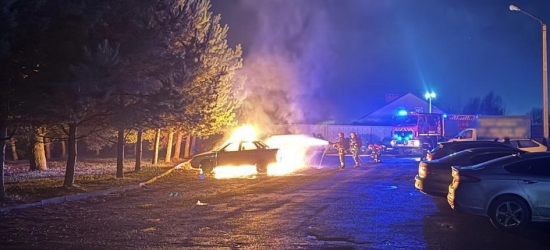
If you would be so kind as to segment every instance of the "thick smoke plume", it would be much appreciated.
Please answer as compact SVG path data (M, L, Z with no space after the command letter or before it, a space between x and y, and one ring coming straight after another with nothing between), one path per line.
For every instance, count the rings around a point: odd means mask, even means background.
M257 22L257 30L255 31L254 42L245 49L245 56L243 73L247 76L248 80L245 86L246 96L244 114L248 122L263 127L273 124L288 124L308 122L317 122L327 119L328 107L323 107L323 97L317 93L320 85L330 77L327 66L331 56L328 37L325 31L328 25L326 9L323 5L310 1L278 0L261 1L253 0L245 0L240 3L257 15L250 22Z

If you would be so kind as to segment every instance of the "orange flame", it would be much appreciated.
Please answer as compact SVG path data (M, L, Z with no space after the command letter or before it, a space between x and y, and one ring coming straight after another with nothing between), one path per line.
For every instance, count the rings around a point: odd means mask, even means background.
M302 135L276 135L278 136L273 136L266 141L266 144L273 148L278 148L277 163L269 164L267 174L271 176L278 176L290 174L307 166L309 162L308 155L310 149L319 146L328 145L327 141Z

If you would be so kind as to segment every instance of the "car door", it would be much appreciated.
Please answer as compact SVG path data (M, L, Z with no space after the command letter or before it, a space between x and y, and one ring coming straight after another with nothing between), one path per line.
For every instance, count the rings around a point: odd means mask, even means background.
M520 178L518 183L528 198L535 211L536 211L542 216L550 218L550 158L544 157L546 158L538 158L524 162L514 169L514 172L518 172Z
M259 159L260 154L259 150L256 144L252 142L242 142L241 145L239 154L239 158L242 165L255 165L257 162L258 157Z
M229 165L233 166L238 165L242 165L243 163L240 150L241 145L240 142L232 142L234 143L230 143L220 150L217 154L217 165L220 166L225 166Z

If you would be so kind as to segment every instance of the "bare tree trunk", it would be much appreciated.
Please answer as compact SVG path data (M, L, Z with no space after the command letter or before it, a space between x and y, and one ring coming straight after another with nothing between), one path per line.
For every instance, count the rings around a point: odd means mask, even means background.
M124 128L119 128L118 131L117 153L117 170L116 177L119 178L123 178L124 176L123 170L124 164Z
M152 163L154 165L158 164L159 151L160 137L161 130L159 129L158 128L155 137L154 151L154 155Z
M5 200L6 196L4 180L5 157L5 147L7 136L7 113L8 109L7 102L4 100L0 105L1 105L0 110L0 201Z
M12 159L15 161L19 160L18 157L16 145L16 141L14 137L12 136L10 139L11 148L12 154Z
M66 141L64 140L61 141L62 151L62 156L61 154L62 158L68 157L67 156L67 152Z
M34 128L30 136L31 140L30 149L30 154L29 158L30 168L31 171L42 170L47 170L47 163L45 149L45 144L43 143L44 133L42 128Z
M172 148L174 133L173 129L169 129L168 140L166 152L165 162L169 163L170 161L171 163L172 155Z
M183 137L183 133L180 131L179 130L176 136L176 142L175 146L174 155L173 159L177 160L180 159L181 151L181 146Z
M68 148L68 155L66 169L64 184L65 187L72 187L74 184L75 169L77 157L77 139L76 135L77 131L77 124L73 123L69 124Z
M135 170L136 172L141 170L142 146L142 136L143 132L142 129L139 129L137 135L136 147L135 156Z
M100 149L95 149L95 155L98 156L100 155Z
M191 135L187 135L185 143L185 147L184 158L188 158L190 157L191 149L190 151L191 139Z
M193 150L196 144L196 136L192 136L192 138L190 148L191 156L194 155Z
M45 137L43 139L45 152L45 156L47 160L51 159L51 143L49 138Z

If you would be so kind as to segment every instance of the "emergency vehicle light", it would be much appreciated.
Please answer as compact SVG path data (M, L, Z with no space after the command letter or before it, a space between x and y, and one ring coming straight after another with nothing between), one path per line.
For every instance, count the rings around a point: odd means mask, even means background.
M406 116L408 114L406 110L398 110L397 115L400 116Z

